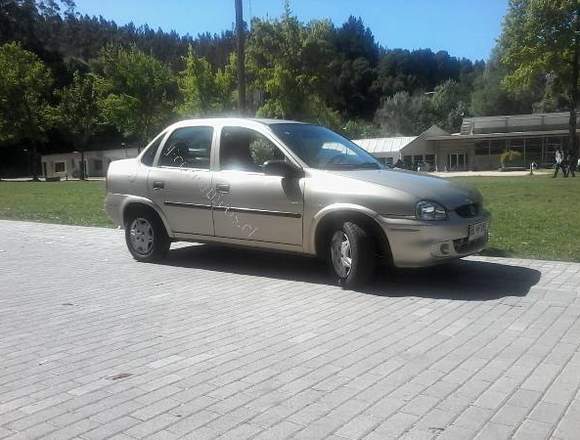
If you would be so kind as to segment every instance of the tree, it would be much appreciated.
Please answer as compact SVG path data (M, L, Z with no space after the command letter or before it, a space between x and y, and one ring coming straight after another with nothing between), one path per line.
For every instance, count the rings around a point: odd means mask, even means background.
M292 14L286 4L286 10L281 20L266 20L254 19L247 47L247 59L250 90L259 97L257 114L261 116L299 119L319 122L328 121L334 126L339 115L328 107L327 96L330 92L328 85L330 55L329 34L332 30L332 25L326 21L314 21L305 26Z
M378 97L374 86L377 76L377 65L379 57L379 48L370 29L364 26L362 19L351 16L332 36L335 46L332 64L335 69L334 73L335 81L334 100L337 107L347 118L358 117L369 118L373 116L378 104Z
M36 163L38 146L46 139L46 132L50 125L48 101L53 80L51 73L37 55L22 48L20 44L15 42L0 45L0 142L10 142L14 144L30 143L33 151L32 162L32 174L34 180L38 180Z
M440 127L450 132L456 132L460 129L463 118L467 110L465 102L468 96L468 91L463 89L459 83L453 80L449 80L437 86L434 91L432 98L431 105L432 111L434 115L434 123Z
M126 136L133 136L137 138L141 146L172 117L172 112L177 92L176 84L171 69L153 57L139 50L134 46L127 48L116 46L107 46L101 51L97 60L93 63L93 67L98 76L97 86L102 97L99 101L99 107L106 121L113 125Z
M84 181L85 175L84 158L84 154L88 141L96 132L100 121L98 103L98 94L95 77L92 74L82 75L76 70L73 75L73 80L71 84L58 91L57 96L61 99L55 110L55 115L57 120L57 124L73 136L77 148L81 151L80 179Z
M393 135L417 135L429 128L433 121L433 116L430 103L429 98L422 94L412 96L407 92L399 92L385 100L381 109L377 112L376 119L386 133Z
M201 116L223 111L230 108L232 102L231 98L235 85L235 70L228 66L223 69L219 69L214 73L213 69L209 62L204 58L195 56L191 45L188 54L184 59L185 63L185 69L178 74L178 83L180 92L183 97L183 101L177 108L178 113L185 116Z
M362 120L353 120L348 121L340 130L346 137L350 139L373 138L381 137L383 135L383 131L378 126L373 123Z
M511 69L504 81L509 90L520 90L529 87L539 75L551 74L557 87L567 95L570 114L569 127L569 144L575 154L579 154L576 133L576 111L578 104L578 92L580 63L580 2L576 0L510 0L509 9L504 21L503 32L500 39L501 59Z

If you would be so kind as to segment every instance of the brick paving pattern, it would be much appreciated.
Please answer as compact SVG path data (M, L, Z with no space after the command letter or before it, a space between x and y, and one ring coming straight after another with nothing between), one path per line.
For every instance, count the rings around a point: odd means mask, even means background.
M0 439L119 439L229 439L236 440L317 439L339 440L440 439L580 439L580 264L493 258L473 258L445 267L385 274L364 292L345 291L331 284L323 266L311 259L210 246L176 245L165 264L139 264L132 260L124 246L122 231L106 229L0 221Z

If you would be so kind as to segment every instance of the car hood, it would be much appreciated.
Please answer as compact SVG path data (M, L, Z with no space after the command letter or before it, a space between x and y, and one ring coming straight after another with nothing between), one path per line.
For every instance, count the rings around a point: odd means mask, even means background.
M482 199L481 195L478 190L468 185L458 184L446 179L414 172L401 170L355 170L353 171L331 171L331 173L344 177L372 183L381 186L395 189L413 195L417 200L429 200L437 202L444 205L448 209L453 209L466 204L477 203L481 203Z

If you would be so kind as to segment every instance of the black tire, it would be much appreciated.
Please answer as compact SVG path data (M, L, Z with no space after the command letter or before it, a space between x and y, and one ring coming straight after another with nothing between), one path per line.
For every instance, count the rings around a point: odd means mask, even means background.
M156 212L146 208L133 210L127 215L125 227L125 237L127 246L134 259L141 262L156 262L164 258L167 254L171 243L164 225ZM140 234L147 229L147 232L143 235ZM151 236L151 241L148 240Z
M345 288L350 289L361 287L368 283L374 273L376 262L374 245L370 235L364 228L353 222L346 221L332 232L328 245L329 253L329 261L334 273L338 278L338 283ZM345 237L347 238L350 258L350 268L346 269L345 265L342 265L336 261L341 260L342 255L338 249L343 249L342 246ZM337 250L338 240L341 240L340 245Z

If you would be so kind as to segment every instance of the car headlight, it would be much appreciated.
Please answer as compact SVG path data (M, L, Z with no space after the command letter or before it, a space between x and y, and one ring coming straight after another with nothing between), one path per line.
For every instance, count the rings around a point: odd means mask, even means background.
M445 208L441 205L435 202L431 201L419 201L416 206L416 215L418 219L430 221L435 220L443 220L447 219L447 212Z

